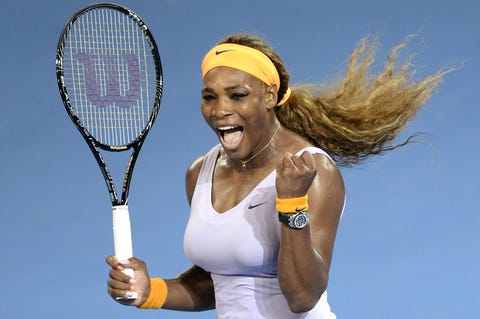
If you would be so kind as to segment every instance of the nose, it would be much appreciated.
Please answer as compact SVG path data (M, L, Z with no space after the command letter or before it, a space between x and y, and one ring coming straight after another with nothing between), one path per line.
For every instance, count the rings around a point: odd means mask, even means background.
M225 98L219 98L214 105L212 109L212 116L219 118L222 118L230 115L233 113L230 102Z

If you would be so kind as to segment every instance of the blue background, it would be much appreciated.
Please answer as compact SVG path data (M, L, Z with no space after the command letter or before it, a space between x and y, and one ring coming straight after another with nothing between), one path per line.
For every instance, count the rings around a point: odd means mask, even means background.
M339 318L353 319L418 318L478 318L480 311L479 285L480 239L479 132L479 98L480 2L471 0L335 1L316 0L276 1L151 0L147 1L120 1L144 18L156 37L164 65L165 91L160 114L141 152L133 178L130 197L135 255L147 261L152 276L172 277L190 266L183 253L183 231L189 214L184 189L184 173L190 162L218 142L200 116L200 62L204 53L223 36L235 32L254 32L265 38L283 58L291 73L292 83L327 81L338 75L358 40L370 33L380 35L377 69L384 63L388 50L410 34L417 34L405 53L417 53L414 61L420 76L435 72L443 67L460 67L448 75L436 93L401 136L424 131L423 141L370 160L359 167L342 169L347 187L347 207L339 228L329 286L329 302ZM187 313L164 311L143 311L115 304L106 293L107 267L103 258L112 253L111 210L103 178L85 143L68 118L58 92L55 73L55 52L59 34L66 19L90 1L3 1L0 13L1 58L0 169L0 269L2 284L0 290L0 319L49 318L214 318L215 312ZM124 163L108 156L112 170L123 173Z

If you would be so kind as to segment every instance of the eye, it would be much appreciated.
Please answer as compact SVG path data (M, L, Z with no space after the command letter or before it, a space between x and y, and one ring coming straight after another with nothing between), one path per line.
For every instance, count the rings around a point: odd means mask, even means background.
M248 94L242 93L234 93L231 95L231 99L233 100L237 100L235 101L241 100L247 96L248 96Z
M206 102L210 102L215 100L215 96L210 94L204 94L202 97L202 99Z

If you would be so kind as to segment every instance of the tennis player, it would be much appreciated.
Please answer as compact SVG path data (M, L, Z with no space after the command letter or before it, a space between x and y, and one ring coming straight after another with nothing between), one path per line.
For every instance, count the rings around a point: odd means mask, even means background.
M219 143L193 162L186 173L186 189L191 208L190 217L184 237L185 252L193 265L174 279L150 278L144 262L136 258L121 262L114 257L106 257L111 268L107 291L118 302L140 308L159 308L192 311L216 309L217 318L269 318L273 319L300 318L330 319L335 318L327 299L327 287L337 227L345 205L345 187L337 165L347 166L355 164L372 155L393 149L406 143L392 144L392 140L430 97L445 74L440 72L415 82L410 80L409 63L397 67L396 56L403 43L394 49L383 71L371 78L367 72L373 60L375 42L368 38L363 39L352 54L346 75L331 85L314 85L292 86L285 66L280 57L262 40L252 35L236 34L225 38L205 55L202 64L203 81L201 110L205 120L219 139ZM130 278L121 271L125 268L134 268L135 279ZM130 296L135 291L139 297L132 301L117 299Z

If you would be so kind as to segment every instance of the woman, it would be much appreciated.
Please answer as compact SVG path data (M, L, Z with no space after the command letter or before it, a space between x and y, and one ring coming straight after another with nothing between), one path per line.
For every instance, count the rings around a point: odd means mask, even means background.
M345 78L330 87L301 86L291 87L285 66L277 54L261 39L244 33L227 37L207 53L202 64L202 114L221 142L191 164L186 176L186 190L192 211L185 235L185 253L194 265L174 279L149 278L144 262L135 258L120 262L114 257L106 258L111 267L108 289L110 295L120 303L145 308L158 308L195 311L217 308L217 318L335 318L328 305L326 292L329 271L338 223L344 207L345 192L342 177L335 163L346 166L358 163L368 156L390 150L398 146L389 144L431 95L440 82L445 72L429 76L418 82L411 82L408 62L395 70L397 52L404 44L394 48L383 71L373 79L366 73L373 60L375 45L370 45L366 38L352 54ZM136 279L130 278L121 271L133 267ZM121 299L134 294L138 297L133 300Z

